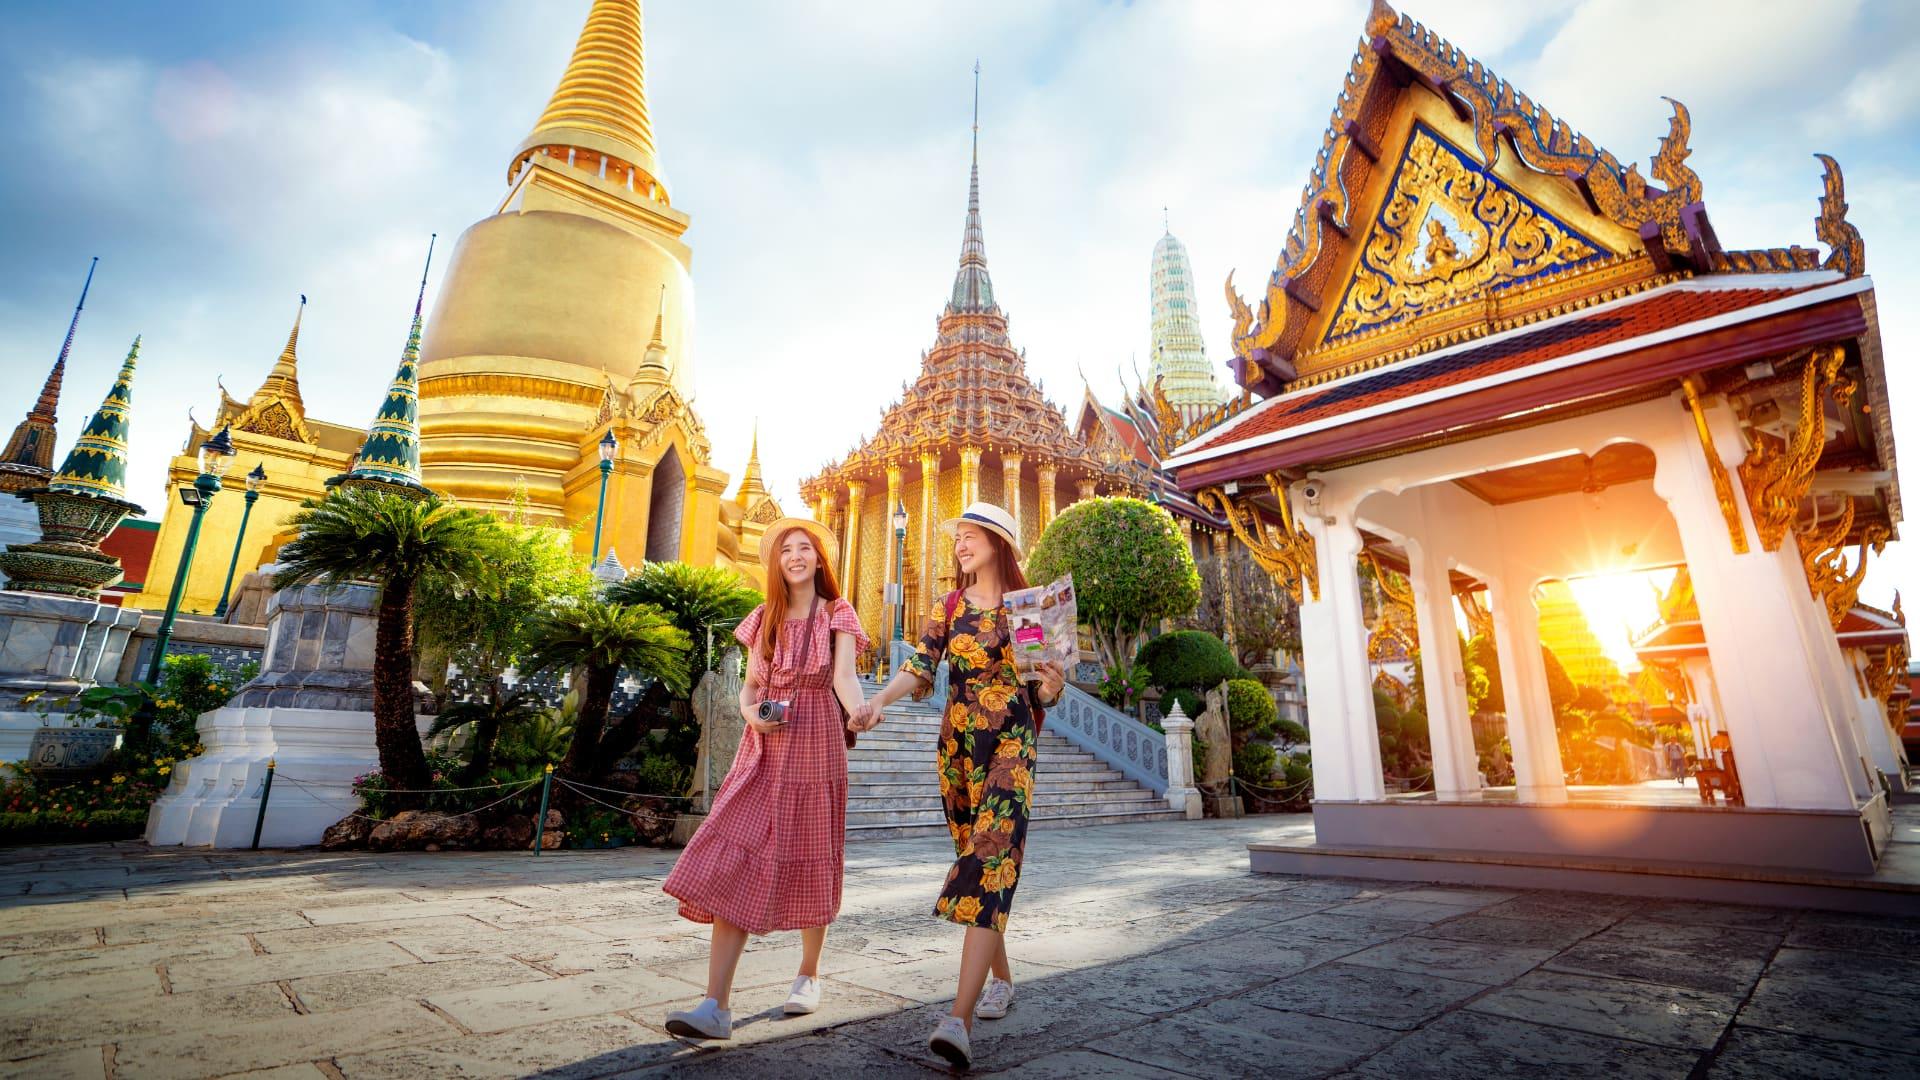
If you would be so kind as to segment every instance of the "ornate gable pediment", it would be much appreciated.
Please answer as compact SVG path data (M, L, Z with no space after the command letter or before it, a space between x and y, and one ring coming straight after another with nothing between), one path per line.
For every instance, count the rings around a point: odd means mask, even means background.
M1250 303L1227 280L1234 371L1242 388L1269 397L1303 376L1331 367L1328 344L1474 294L1518 296L1513 284L1574 267L1604 275L1609 287L1679 268L1703 270L1716 246L1701 221L1687 216L1703 196L1699 178L1687 165L1690 117L1678 102L1647 176L1591 141L1458 48L1380 0L1375 0L1276 265ZM1423 193L1402 190L1402 181L1423 154L1426 162L1459 173L1457 194L1430 183ZM1556 242L1573 237L1596 254ZM1500 263L1501 251L1515 256L1512 266Z
M1599 242L1544 208L1422 122L1416 121L1375 213L1360 241L1355 268L1344 286L1330 293L1339 297L1320 340L1327 343L1476 295L1514 287L1548 273L1600 260L1609 254Z

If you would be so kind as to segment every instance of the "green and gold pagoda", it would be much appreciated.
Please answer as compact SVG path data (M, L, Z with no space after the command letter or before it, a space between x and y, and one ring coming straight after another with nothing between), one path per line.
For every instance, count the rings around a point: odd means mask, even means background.
M424 270L409 334L399 366L374 419L364 443L349 471L327 481L327 487L368 487L422 496L430 493L421 480L418 411L418 369L423 320L422 313L427 274ZM430 269L432 246L430 242L427 265Z
M33 501L39 519L41 539L34 543L10 545L0 556L0 570L8 576L4 588L9 591L53 593L91 599L122 578L119 560L100 551L100 544L125 516L144 512L124 497L132 384L141 341L136 337L115 381L63 463L46 486L18 492L17 497Z

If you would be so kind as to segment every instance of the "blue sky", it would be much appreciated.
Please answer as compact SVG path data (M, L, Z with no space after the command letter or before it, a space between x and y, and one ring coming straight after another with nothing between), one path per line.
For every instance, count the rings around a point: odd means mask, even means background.
M1194 259L1209 351L1224 360L1227 317L1219 280L1260 281L1273 264L1366 14L1366 3L811 3L657 1L647 7L648 93L660 155L677 206L691 213L697 310L694 390L720 466L738 475L757 419L770 485L797 508L796 482L868 432L928 346L958 251L965 197L971 66L982 61L982 188L987 249L997 291L1032 370L1058 403L1076 403L1083 370L1102 394L1117 392L1116 369L1145 354L1149 257L1165 206ZM147 336L136 394L131 497L158 511L165 458L185 439L187 409L211 416L219 377L237 397L252 392L279 351L301 292L311 299L302 333L303 390L311 416L357 425L368 421L403 342L427 234L451 241L502 197L508 156L551 94L585 14L585 0L402 3L13 3L0 18L0 117L0 360L9 376L0 419L24 411L57 349L90 255L102 259L71 362L62 414L62 450L137 332ZM1413 4L1407 10L1625 160L1646 160L1666 129L1666 94L1691 107L1694 157L1716 230L1728 247L1811 244L1822 150L1839 158L1879 292L1898 438L1920 448L1920 389L1908 358L1919 344L1920 144L1911 135L1920 113L1920 6L1887 2L1553 0L1521 6L1487 1ZM1870 573L1868 599L1886 603L1896 585L1920 586L1920 565L1895 547Z

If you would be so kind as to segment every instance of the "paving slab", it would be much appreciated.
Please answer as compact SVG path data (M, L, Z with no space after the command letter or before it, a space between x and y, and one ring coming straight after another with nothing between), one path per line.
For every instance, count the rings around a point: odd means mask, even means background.
M1488 989L1481 984L1393 969L1343 963L1329 963L1245 993L1240 1000L1272 1009L1295 1011L1391 1029L1410 1030Z
M1346 962L1494 985L1511 981L1555 955L1551 949L1502 948L1498 946L1420 938L1404 938L1345 956Z
M1713 1047L1741 1004L1738 997L1620 980L1536 970L1471 1002L1467 1009L1601 1035L1682 1048L1705 1050Z
M546 1080L594 1077L696 1055L699 1051L667 1035L619 1014L548 1022L487 1035L449 1037L428 1044L333 1056L332 1064L346 1080L419 1080L424 1077L458 1077L476 1080L508 1080L537 1074Z
M700 1045L664 1032L665 1011L697 1001L705 980L709 929L683 920L658 885L677 853L634 849L535 858L519 853L173 852L122 844L44 848L0 866L0 1076L243 1076L279 1080L373 1076L820 1076L839 1080L950 1075L923 1043L949 1005L964 934L927 913L953 852L943 836L860 842L849 849L843 916L828 935L824 1007L791 1019L780 1008L798 960L797 934L751 939L735 992L736 1038ZM1420 1076L1913 1076L1920 1039L1920 920L1601 896L1248 873L1245 844L1310 830L1305 816L1035 831L1008 940L1020 993L1010 1016L976 1025L977 1074L1041 1077Z
M1558 1080L1672 1080L1687 1077L1702 1055L1697 1052L1643 1044L1497 1017L1456 1012L1448 1015L1402 1039L1357 1065L1356 1075L1394 1080L1484 1080L1488 1077L1554 1077Z
M1863 1080L1870 1077L1906 1080L1920 1075L1920 1055L1900 1052L1913 1046L1870 1047L1736 1025L1705 1074L1714 1080L1778 1080L1786 1076L1801 1080Z

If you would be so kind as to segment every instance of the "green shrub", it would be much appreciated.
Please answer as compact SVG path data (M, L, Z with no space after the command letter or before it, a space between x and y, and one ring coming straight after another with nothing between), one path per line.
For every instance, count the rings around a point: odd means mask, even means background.
M1197 718L1205 708L1204 700L1200 694L1190 689L1178 688L1168 690L1164 692L1159 703L1162 715L1170 714L1177 703L1185 715L1190 718Z
M640 792L673 798L684 795L689 787L692 774L692 768L683 764L674 756L656 753L645 756L639 763L636 773L636 778Z
M1278 731L1278 710L1266 687L1256 680L1235 678L1228 683L1228 709L1230 725L1236 744L1243 745L1249 740L1263 740L1271 737Z
M1275 736L1284 748L1308 742L1310 737L1308 730L1304 725L1289 719L1281 718L1276 722Z
M147 807L113 808L63 813L0 811L0 847L36 844L113 841L138 838L143 835L148 815Z
M1148 672L1149 684L1162 690L1188 690L1202 693L1229 679L1244 678L1248 675L1225 644L1212 634L1197 630L1180 630L1158 636L1143 645L1136 656L1136 666Z
M1134 498L1112 497L1085 499L1060 513L1048 526L1029 557L1026 569L1029 580L1046 583L1068 573L1073 574L1079 620L1097 647L1104 668L1126 675L1148 630L1166 618L1184 618L1196 608L1201 596L1200 580L1187 543L1171 515L1161 507Z
M1262 742L1252 742L1236 750L1233 755L1234 774L1241 779L1260 785L1269 785L1278 759L1278 753L1272 745Z

